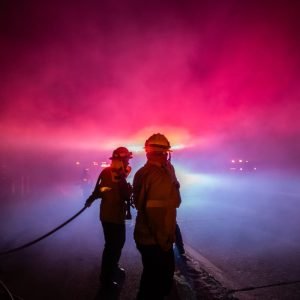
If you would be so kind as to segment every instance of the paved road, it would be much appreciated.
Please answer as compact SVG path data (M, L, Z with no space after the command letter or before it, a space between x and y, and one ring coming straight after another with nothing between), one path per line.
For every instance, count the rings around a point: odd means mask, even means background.
M98 218L98 205L94 204L91 208L87 209L74 220L52 235L25 249L0 257L0 279L5 288L8 288L16 300L22 299L27 300L103 300L107 299L134 300L136 296L142 267L140 256L135 247L133 236L134 220L127 222L127 239L120 263L126 270L126 278L122 282L122 288L115 293L106 293L100 288L98 277L103 244L102 230ZM2 205L1 216L1 250L12 249L42 236L65 221L82 208L81 200L73 200L77 192L71 189L68 194L60 195L61 199L53 199L53 193L48 199L44 198L42 202L37 199L22 199L10 205ZM178 268L175 278L173 290L169 298L173 300L188 299L195 299L189 283L185 279L183 275ZM2 285L0 289L0 300L10 299L5 293ZM181 261L182 265L187 265L188 259L186 262ZM206 298L210 299L208 292Z
M300 299L300 237L299 233L300 223L300 203L299 178L292 176L273 176L269 174L257 175L249 175L243 177L217 176L200 176L198 188L194 188L183 190L185 203L179 210L179 222L186 242L191 248L195 257L202 262L202 266L213 274L221 282L230 289L239 289L248 287L271 286L263 288L233 294L240 299L276 299L280 300L291 299ZM296 281L296 284L288 284Z
M96 299L110 299L99 290L98 276L103 242L102 232L98 218L98 209L96 205L82 213L78 218L50 237L28 248L1 258L1 279L12 292L23 299L34 300ZM121 264L128 272L118 298L126 300L134 300L136 295L141 269L141 264L139 254L131 241L132 225L128 223L127 228L128 239L122 257ZM46 232L46 228L51 229L56 226L50 226L50 218L44 221L38 218L43 216L42 207L36 208L36 221L32 220L33 214L25 216L31 209L28 209L23 217L18 218L23 224L23 228L16 225L14 239L6 242L6 247L12 247L16 244L34 237ZM55 219L64 221L63 215L67 218L76 212L75 210L70 214L71 206L64 204L64 212L59 212L60 217ZM50 216L56 210L47 203ZM77 212L81 207L77 206ZM60 206L55 203L55 207Z
M230 299L234 297L240 299L300 299L300 284L283 285L227 294L230 289L238 289L252 286L257 287L277 283L288 283L292 281L300 280L300 240L298 228L300 228L299 193L292 179L254 180L250 178L234 178L202 175L199 183L186 181L182 178L182 191L184 202L179 211L179 221L186 245L187 258L177 259L177 269L174 288L170 299L192 300L201 299ZM0 278L14 294L25 300L52 300L85 299L89 300L106 299L99 293L98 274L103 243L102 231L98 219L98 207L95 203L75 220L50 237L29 248L0 259ZM18 199L9 203L1 203L0 245L3 250L13 248L40 236L59 225L82 208L84 201L79 197L80 191L73 187L65 187L57 190L41 191L38 197ZM132 239L134 220L127 223L127 239L121 260L121 264L128 272L119 295L119 300L135 300L141 269L141 261Z

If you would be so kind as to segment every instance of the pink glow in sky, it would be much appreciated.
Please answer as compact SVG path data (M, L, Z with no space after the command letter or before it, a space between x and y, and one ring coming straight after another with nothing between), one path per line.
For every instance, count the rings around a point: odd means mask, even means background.
M141 145L152 132L161 132L167 134L173 144L208 149L228 149L237 148L254 156L287 156L297 159L300 148L299 142L300 126L300 48L300 5L297 1L107 1L6 1L0 9L1 35L0 65L1 97L0 126L1 140L6 144L28 147L48 146L86 149L111 148L116 144Z

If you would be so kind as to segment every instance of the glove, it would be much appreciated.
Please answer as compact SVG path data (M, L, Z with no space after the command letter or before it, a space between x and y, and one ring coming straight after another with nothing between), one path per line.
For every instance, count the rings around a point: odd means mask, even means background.
M92 196L89 196L85 203L85 207L90 207L93 202L94 202L95 198L91 195Z

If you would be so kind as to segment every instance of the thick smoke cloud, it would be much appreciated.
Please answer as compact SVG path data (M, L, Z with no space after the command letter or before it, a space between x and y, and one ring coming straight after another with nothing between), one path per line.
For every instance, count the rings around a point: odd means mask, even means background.
M299 60L299 3L292 1L177 1L152 1L148 4L137 1L57 1L44 2L32 1L7 1L2 4L1 15L1 119L1 138L7 144L22 146L51 146L67 148L96 148L123 142L133 146L142 142L150 130L164 132L174 137L172 144L183 143L196 146L200 150L207 149L213 151L221 148L231 154L242 153L254 158L285 161L285 157L292 157L294 162L299 151Z

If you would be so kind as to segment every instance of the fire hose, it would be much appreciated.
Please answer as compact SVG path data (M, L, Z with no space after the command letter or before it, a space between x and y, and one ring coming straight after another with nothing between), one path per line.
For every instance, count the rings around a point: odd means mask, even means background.
M82 209L66 221L49 232L38 238L32 241L15 248L10 249L3 252L0 252L0 256L6 255L23 249L28 247L44 239L57 231L69 223L81 214L87 207L88 206L84 206ZM2 281L0 281L0 285L5 292L8 297L12 300L20 299L22 299L17 296L13 295Z
M70 218L66 221L49 232L38 238L32 241L15 248L10 249L3 252L0 252L0 256L6 255L23 249L28 247L42 240L51 235L69 223L81 214L88 206L85 205L83 208ZM239 289L232 289L227 291L227 295L232 294L237 292L241 292L270 287L286 285L295 284L300 283L300 280L297 280L293 281L281 282L267 285L257 286L251 286ZM1 280L0 284L10 298L11 299L15 299L8 289Z
M44 239L57 231L69 223L74 219L80 215L87 207L88 206L84 206L83 208L69 219L60 225L49 232L38 238L32 241L18 247L2 252L0 252L0 256L5 255L21 250L30 246Z

